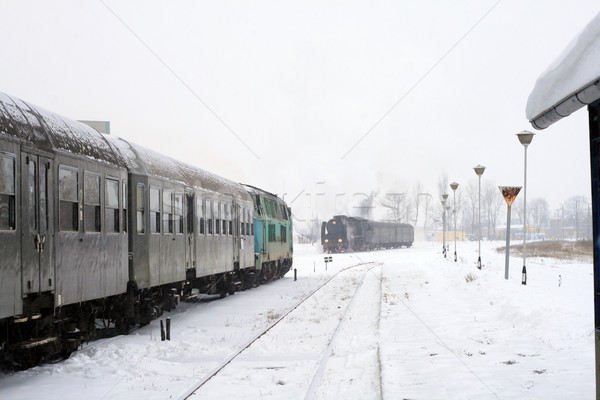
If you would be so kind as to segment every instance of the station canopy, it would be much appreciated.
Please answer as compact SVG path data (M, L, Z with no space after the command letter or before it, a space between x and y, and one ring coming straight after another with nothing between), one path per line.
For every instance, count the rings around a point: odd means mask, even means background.
M529 96L526 108L526 116L535 129L544 129L562 118L567 116L588 104L600 99L600 13L594 17L577 37L573 39L564 51L542 74L537 80L533 90Z

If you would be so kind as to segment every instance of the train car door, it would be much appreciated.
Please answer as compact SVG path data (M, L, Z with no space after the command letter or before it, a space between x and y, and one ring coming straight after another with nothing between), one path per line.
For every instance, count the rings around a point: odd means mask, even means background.
M186 205L185 209L186 215L186 222L187 228L186 233L187 237L186 244L186 270L192 269L196 268L195 237L195 198L193 194L187 193L186 196Z
M21 154L21 186L23 195L21 196L22 232L21 248L22 252L22 293L25 294L49 291L54 289L55 281L53 263L53 240L54 234L52 213L53 186L52 181L53 161L46 157L25 153Z
M233 216L232 214L233 224L232 225L233 233L232 231L233 241L233 261L234 265L239 267L240 263L240 250L242 243L240 239L240 207L238 203L233 202L232 207Z

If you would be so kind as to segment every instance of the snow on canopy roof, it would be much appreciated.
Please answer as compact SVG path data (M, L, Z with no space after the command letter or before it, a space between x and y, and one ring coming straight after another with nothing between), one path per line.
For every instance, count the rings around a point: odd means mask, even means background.
M533 90L529 96L526 108L526 116L536 129L544 129L560 119L569 115L580 108L595 101L600 98L600 12L588 24L583 30L537 80Z
M30 104L19 99L0 92L0 133L14 138L21 142L49 152L59 151L120 165L111 148L101 134L87 125L58 115L36 106Z

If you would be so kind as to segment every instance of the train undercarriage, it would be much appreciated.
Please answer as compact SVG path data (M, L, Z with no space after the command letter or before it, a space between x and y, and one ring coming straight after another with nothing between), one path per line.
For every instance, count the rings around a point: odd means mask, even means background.
M25 369L47 362L67 358L84 343L100 338L129 333L132 328L143 326L160 317L165 312L175 309L179 301L197 301L197 294L217 295L222 298L228 294L232 295L237 291L243 291L282 277L288 272L292 264L292 259L266 262L260 271L249 268L206 277L196 278L148 289L138 289L134 282L129 282L127 292L116 296L54 308L54 293L48 292L28 296L24 301L24 309L22 315L0 320L0 365L6 369Z

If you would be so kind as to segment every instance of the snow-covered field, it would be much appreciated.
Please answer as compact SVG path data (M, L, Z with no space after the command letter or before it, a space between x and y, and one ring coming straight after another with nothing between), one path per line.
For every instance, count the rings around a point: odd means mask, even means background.
M242 398L304 399L310 387L310 398L379 399L491 399L538 398L543 399L594 398L593 278L591 265L536 258L528 259L528 285L521 285L522 258L511 258L510 280L504 280L504 254L493 251L502 242L482 242L483 270L476 270L477 242L458 243L458 263L442 258L441 244L421 242L409 249L334 255L326 271L319 245L296 245L293 265L298 271L298 281L294 281L292 271L278 281L218 301L182 304L170 315L172 323L172 341L160 342L159 320L126 336L96 341L64 361L19 372L0 373L0 399L178 399L229 356L341 269L358 263L379 262L344 271L272 329L203 386L194 398Z

